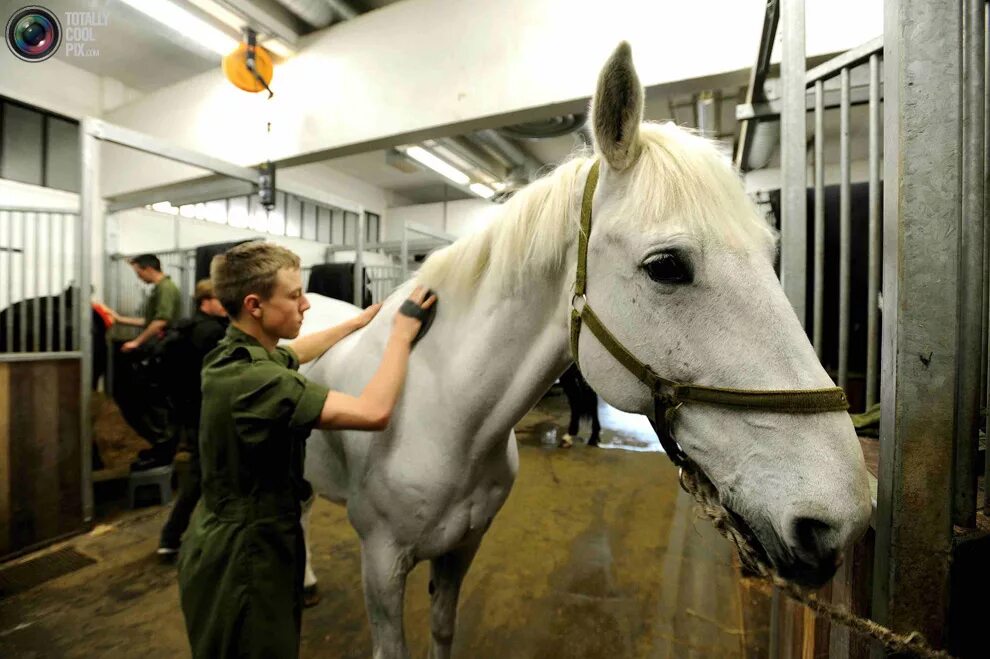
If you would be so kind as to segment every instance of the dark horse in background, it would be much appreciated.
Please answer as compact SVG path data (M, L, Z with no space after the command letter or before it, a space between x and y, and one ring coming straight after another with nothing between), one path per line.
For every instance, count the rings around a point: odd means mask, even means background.
M598 446L600 437L600 427L598 415L598 396L582 376L576 364L572 364L559 379L570 408L570 419L567 431L561 442L562 447L569 448L579 433L581 418L590 418L592 426L591 433L587 443L590 446Z
M69 288L57 295L22 300L0 311L0 352L62 352L78 350L75 342L76 316L73 289ZM100 378L104 375L107 362L106 326L100 314L91 306L92 363L92 388L96 389ZM51 331L49 332L49 316L51 320ZM8 336L8 323L11 331ZM62 323L64 314L64 327Z

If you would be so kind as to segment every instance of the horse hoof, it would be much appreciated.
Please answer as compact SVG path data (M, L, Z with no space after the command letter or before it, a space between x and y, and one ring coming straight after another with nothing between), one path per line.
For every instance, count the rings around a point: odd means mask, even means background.
M561 438L560 445L559 443L560 448L572 448L573 444L574 436L568 434L564 434Z
M304 608L310 608L318 604L321 600L317 584L312 584L314 585L304 587L303 592L303 602Z

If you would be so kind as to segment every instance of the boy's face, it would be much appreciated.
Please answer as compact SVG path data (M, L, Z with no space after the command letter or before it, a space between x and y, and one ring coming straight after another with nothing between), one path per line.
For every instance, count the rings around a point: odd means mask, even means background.
M278 271L275 286L271 297L259 302L260 316L259 321L266 334L283 339L293 339L297 337L301 328L304 312L309 309L310 305L302 290L301 274L299 269L282 268Z

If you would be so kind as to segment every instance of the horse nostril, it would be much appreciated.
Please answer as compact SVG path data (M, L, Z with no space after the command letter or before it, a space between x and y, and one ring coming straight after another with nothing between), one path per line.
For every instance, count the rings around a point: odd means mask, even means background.
M820 559L836 553L834 542L835 534L833 528L828 524L817 519L801 517L794 521L794 531L799 550L804 553Z

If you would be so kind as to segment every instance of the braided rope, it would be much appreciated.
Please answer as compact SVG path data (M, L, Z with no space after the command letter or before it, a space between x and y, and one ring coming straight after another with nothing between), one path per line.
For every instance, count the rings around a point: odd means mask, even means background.
M778 576L768 564L764 553L753 544L748 534L740 529L727 509L721 505L717 491L709 479L692 463L688 462L682 467L680 479L682 487L696 500L701 511L713 524L718 532L735 545L744 568L773 584L794 600L821 614L827 615L830 620L846 627L855 633L879 641L889 650L932 659L953 659L949 653L932 648L921 633L916 630L903 636L873 621L854 614L844 607L820 600L817 596Z

